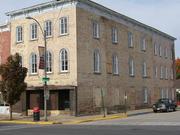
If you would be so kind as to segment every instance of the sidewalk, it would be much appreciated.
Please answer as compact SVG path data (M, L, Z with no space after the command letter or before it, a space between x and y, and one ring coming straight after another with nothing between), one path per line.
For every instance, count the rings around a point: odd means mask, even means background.
M152 113L152 109L142 109L140 110L136 110L128 111L127 114L123 113L116 114L110 115L105 116L107 117L103 117L103 115L97 115L83 116L77 117L73 116L65 115L49 116L48 118L48 122L45 122L43 117L41 117L41 121L39 122L33 122L33 117L31 116L25 116L17 115L13 115L13 121L9 121L8 119L8 115L0 115L0 123L6 123L23 124L37 124L44 125L59 124L70 125L83 123L88 122L104 120L119 119L127 118L128 117L137 115L141 115L149 113Z

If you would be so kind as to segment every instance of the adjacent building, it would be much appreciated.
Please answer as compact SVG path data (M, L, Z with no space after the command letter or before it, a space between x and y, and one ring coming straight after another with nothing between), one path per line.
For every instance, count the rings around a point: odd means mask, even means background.
M6 13L11 19L11 54L19 53L22 57L22 65L28 68L28 74L26 80L28 87L19 107L22 111L29 110L38 105L43 111L44 104L43 103L44 98L43 93L43 71L38 69L39 63L39 57L38 46L44 46L43 37L40 29L38 25L35 21L25 19L29 16L35 18L46 31L47 45L47 73L49 78L48 87L50 94L48 102L48 110L62 112L69 112L72 114L93 114L101 111L102 105L102 99L104 99L104 103L108 113L122 111L125 105L131 109L150 107L157 99L167 97L175 99L174 74L174 61L175 57L174 50L174 42L175 38L169 35L135 20L114 11L89 0L61 0L57 1L52 1Z
M10 28L8 23L0 25L0 65L5 63L7 60L7 59L10 54L10 40L11 36L10 32ZM0 105L3 105L4 103L3 99L2 101L1 92L0 95Z

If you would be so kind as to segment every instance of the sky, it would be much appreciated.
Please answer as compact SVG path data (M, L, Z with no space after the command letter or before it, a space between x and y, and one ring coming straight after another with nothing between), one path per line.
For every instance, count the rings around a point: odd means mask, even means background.
M176 53L176 57L180 57L180 0L92 0L94 1L105 6L118 12L134 19L157 29L177 38L175 45ZM44 2L51 1L49 0L1 0L0 9L0 23L4 23L8 19L5 15L4 13L10 11L30 6Z

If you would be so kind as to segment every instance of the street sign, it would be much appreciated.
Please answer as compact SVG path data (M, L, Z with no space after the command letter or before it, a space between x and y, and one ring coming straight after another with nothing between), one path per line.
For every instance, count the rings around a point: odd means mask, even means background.
M51 79L47 77L46 79L45 77L43 78L42 79L43 82L47 82Z

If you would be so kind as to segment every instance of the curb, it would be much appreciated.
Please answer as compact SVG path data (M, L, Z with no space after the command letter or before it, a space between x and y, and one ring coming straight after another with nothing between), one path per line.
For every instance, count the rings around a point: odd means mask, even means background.
M52 121L48 122L44 122L38 121L40 122L25 121L15 121L17 120L12 121L0 120L0 123L9 124L24 124L37 125L46 125L59 124L63 124L59 122L50 122Z
M120 119L126 118L129 117L125 114L121 114L123 115L118 115L103 117L97 117L88 119L80 120L70 121L64 122L61 124L68 125L79 124L89 122L98 121L105 120Z

